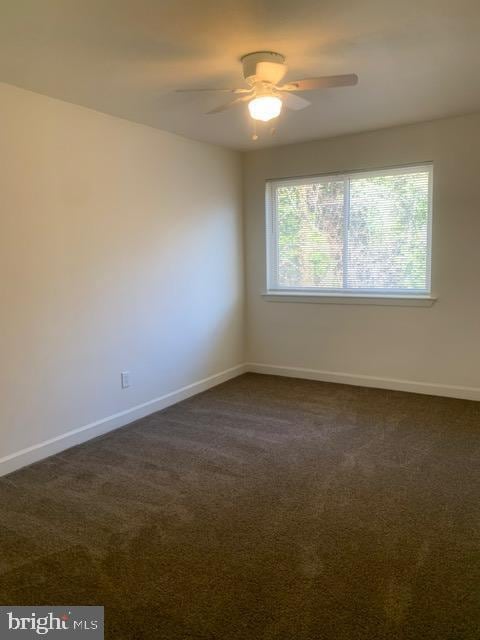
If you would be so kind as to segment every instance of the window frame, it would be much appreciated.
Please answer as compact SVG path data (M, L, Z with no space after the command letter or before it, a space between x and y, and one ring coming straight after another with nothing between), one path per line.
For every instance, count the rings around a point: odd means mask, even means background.
M419 163L374 169L346 171L313 175L267 179L265 187L266 256L266 288L264 297L280 301L284 300L289 301L295 300L305 302L317 301L336 302L348 302L349 299L359 303L363 298L366 302L397 301L401 304L411 301L435 301L436 299L432 294L432 211L433 189L433 162L427 161ZM349 193L350 180L356 177L364 177L413 173L428 172L428 207L426 265L426 288L420 289L340 288L281 287L277 283L278 265L278 241L277 216L275 207L274 188L286 184L290 185L329 182L337 180L345 182L345 194ZM344 200L344 223L349 212L347 196ZM348 235L344 233L344 251L348 243Z

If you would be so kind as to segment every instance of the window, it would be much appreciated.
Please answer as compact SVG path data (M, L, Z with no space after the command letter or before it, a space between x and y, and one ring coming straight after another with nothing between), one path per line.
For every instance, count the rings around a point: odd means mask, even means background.
M425 296L430 293L431 200L432 184L432 165L426 164L420 166L296 179L273 180L267 183L267 287L270 292L317 294Z

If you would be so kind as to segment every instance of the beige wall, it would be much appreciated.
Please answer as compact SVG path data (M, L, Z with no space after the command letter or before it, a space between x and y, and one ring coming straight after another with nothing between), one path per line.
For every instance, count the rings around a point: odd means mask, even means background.
M398 381L432 384L431 392L480 398L480 197L479 182L480 160L480 114L433 122L251 152L245 155L244 171L246 226L247 311L248 361L282 367L271 371L288 373L288 368L296 367L320 371L319 378L429 391L429 386L403 385ZM283 303L266 301L260 297L265 285L265 247L264 192L266 179L328 172L375 168L432 160L434 164L432 287L439 300L431 308L357 305Z
M243 361L243 286L241 202L241 170L239 154L115 118L0 83L0 304L0 458L148 401L169 392L235 366ZM133 385L127 391L120 388L120 371L130 370ZM124 423L136 417L134 413L121 419Z

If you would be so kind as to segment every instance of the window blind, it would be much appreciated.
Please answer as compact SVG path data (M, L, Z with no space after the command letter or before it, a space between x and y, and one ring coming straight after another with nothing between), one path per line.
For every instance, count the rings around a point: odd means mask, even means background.
M430 290L431 200L432 165L421 165L416 167L401 168L298 179L273 180L267 183L268 246L268 290L294 290L318 292L395 293L428 294Z

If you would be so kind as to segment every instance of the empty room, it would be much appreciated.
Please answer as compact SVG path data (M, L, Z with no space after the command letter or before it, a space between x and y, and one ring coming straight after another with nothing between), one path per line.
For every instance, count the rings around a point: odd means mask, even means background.
M478 640L480 636L480 5L477 0L356 0L0 0L0 640L44 637L124 640Z

